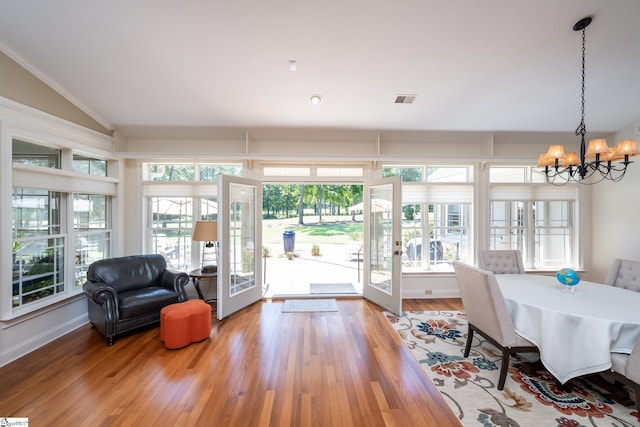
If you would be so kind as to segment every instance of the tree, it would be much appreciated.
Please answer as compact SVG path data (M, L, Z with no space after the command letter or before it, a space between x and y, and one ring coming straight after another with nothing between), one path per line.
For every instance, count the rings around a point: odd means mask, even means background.
M299 187L299 195L298 220L298 224L300 225L304 225L304 192L305 186L301 184Z

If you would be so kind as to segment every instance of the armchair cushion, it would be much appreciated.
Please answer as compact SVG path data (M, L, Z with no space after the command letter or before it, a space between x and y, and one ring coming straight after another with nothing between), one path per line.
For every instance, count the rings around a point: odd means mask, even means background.
M177 303L176 293L165 288L153 286L146 288L123 292L119 294L119 302L120 314L122 318L131 318L143 315L149 311L159 311L165 306L170 304Z

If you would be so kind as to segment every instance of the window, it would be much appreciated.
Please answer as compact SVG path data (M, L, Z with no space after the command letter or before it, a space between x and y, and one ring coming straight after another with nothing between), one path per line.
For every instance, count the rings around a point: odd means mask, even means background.
M86 279L86 273L89 265L95 261L101 259L108 258L110 253L110 248L111 234L107 214L109 212L108 205L109 198L103 195L81 194L74 194L74 223L75 245L75 287L80 288Z
M574 227L578 202L578 194L576 186L570 184L559 187L537 182L537 175L534 169L527 167L492 167L490 173L491 186L490 191L489 249L516 249L522 252L525 267L530 269L553 270L564 267L578 268L579 263L576 250L578 243Z
M242 169L241 165L208 164L197 164L198 173L199 181L217 181L217 176L221 174L233 176L242 176Z
M180 164L166 163L143 163L143 179L149 181L157 181L180 182L194 181L211 182L216 181L219 174L235 176L242 176L243 169L241 164L225 163L184 163Z
M56 295L65 291L64 270L64 258L65 236L61 234L61 218L60 211L61 197L60 193L33 189L14 189L12 205L13 269L12 292L12 308L20 307L38 300Z
M109 219L111 197L116 193L116 179L106 177L107 161L74 153L72 148L55 149L13 138L11 155L12 165L12 213L11 217L12 263L12 280L2 285L2 293L8 297L11 291L11 306L1 308L0 317L7 319L40 309L74 295L81 293L88 265L95 261L109 256L111 235ZM72 171L89 174L91 178L67 172ZM86 188L91 188L94 193L86 193Z
M12 159L13 163L44 167L47 168L60 169L61 161L61 150L46 147L30 143L16 139L12 139Z
M396 166L390 167L391 166L382 168L382 177L397 176L402 176L402 183L409 182L420 182L424 181L425 173L424 171L425 167L423 166Z
M73 157L73 170L76 172L99 176L107 177L107 161L93 158L74 154Z
M384 166L382 172L383 176L401 175L403 179L402 200L403 223L402 228L404 249L403 254L403 271L450 271L454 260L469 260L471 248L470 235L473 192L472 177L472 166L410 166Z
M164 256L170 268L178 270L186 269L191 263L191 237L193 225L193 199L189 197L149 197L148 202L148 207L150 214L150 226L148 230L148 236L147 247L149 252L160 254Z
M164 255L169 268L183 271L193 268L190 266L199 264L200 243L191 241L194 221L198 219L212 221L217 219L218 210L217 201L217 177L221 174L236 176L242 176L243 168L241 163L185 163L177 164L144 162L142 169L146 199L146 220L145 251Z

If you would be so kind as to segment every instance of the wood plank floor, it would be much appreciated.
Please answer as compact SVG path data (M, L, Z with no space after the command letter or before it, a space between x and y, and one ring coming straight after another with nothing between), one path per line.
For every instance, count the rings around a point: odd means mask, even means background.
M303 313L281 313L282 301L262 301L220 322L213 320L211 339L177 350L166 350L160 342L158 326L117 339L113 347L107 347L103 338L87 325L0 369L0 417L28 417L31 425L122 426L460 426L458 421L386 320L380 307L361 299L338 300L339 312ZM453 310L463 308L460 299L404 300L404 310Z

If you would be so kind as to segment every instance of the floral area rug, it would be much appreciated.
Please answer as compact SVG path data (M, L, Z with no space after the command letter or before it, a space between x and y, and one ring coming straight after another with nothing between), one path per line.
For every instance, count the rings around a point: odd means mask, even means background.
M626 407L613 401L604 390L583 379L575 379L571 392L565 392L558 388L552 376L544 370L536 372L534 376L528 376L521 370L522 360L513 355L503 391L496 390L501 360L501 352L478 334L474 334L474 341L468 358L463 357L468 328L464 313L459 311L433 311L428 312L406 312L400 317L388 312L384 313L430 379L465 426L502 427L554 426L563 427L604 426L640 426L640 416L633 406Z

